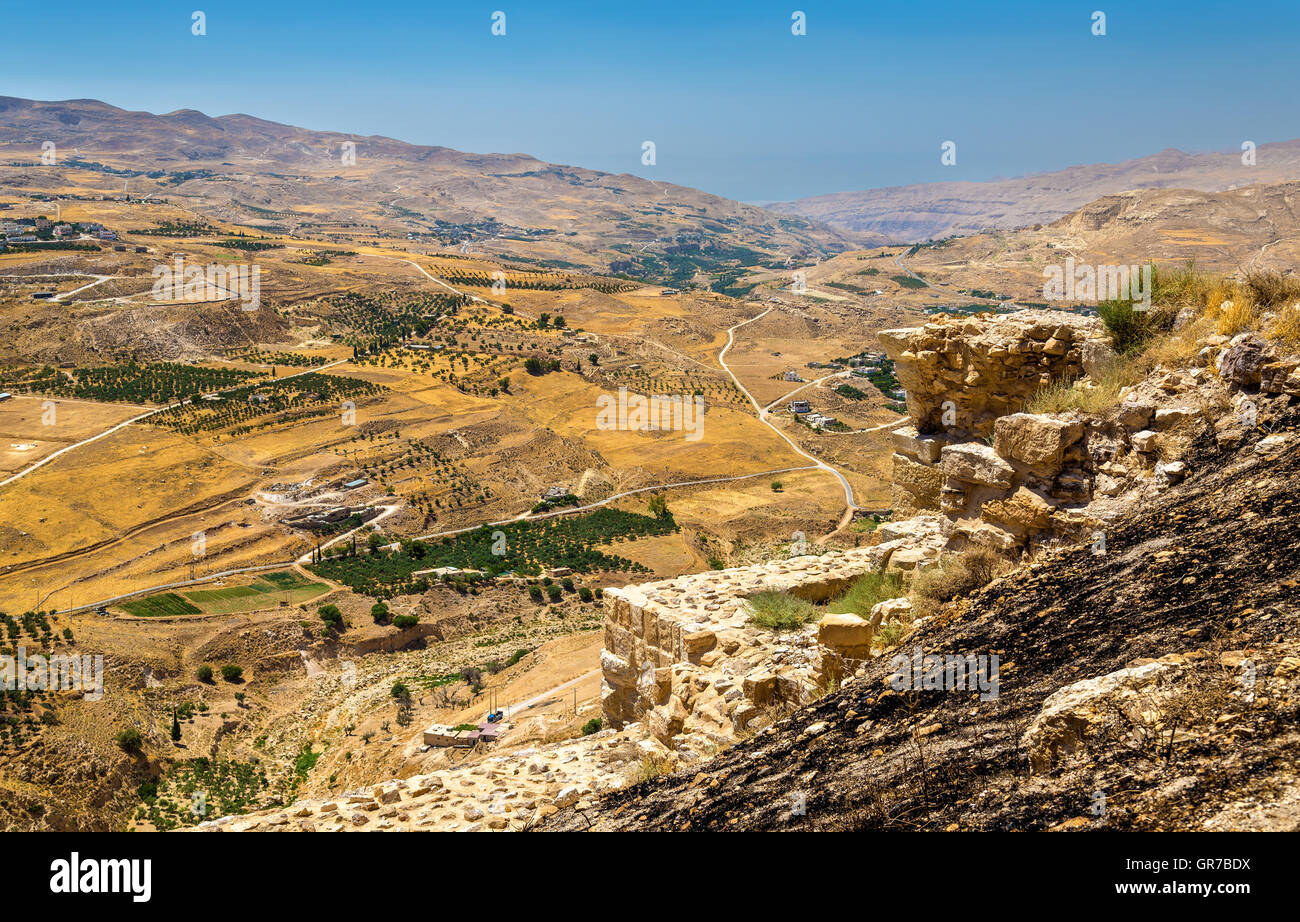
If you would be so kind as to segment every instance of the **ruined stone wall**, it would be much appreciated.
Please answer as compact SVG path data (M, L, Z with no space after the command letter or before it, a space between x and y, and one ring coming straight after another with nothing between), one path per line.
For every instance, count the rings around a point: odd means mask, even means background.
M1019 411L1030 394L1054 380L1077 379L1098 367L1112 351L1101 321L1065 312L1036 310L973 318L951 318L944 315L920 327L880 331L880 344L895 363L895 374L907 394L908 410L918 432L967 439L990 436L996 418Z
M1186 476L1179 449L1211 422L1222 442L1240 428L1240 411L1228 408L1230 386L1254 388L1262 394L1286 394L1297 369L1250 335L1207 337L1187 368L1164 369L1120 392L1118 404L1096 413L1022 413L1027 398L1042 386L1064 380L1083 390L1096 386L1093 376L1115 358L1100 322L1064 312L1029 311L993 317L937 320L920 327L885 331L879 335L908 393L910 425L893 430L894 514L939 513L952 523L954 549L972 543L1010 554L1039 541L1087 539L1137 494L1164 489Z
M799 631L778 634L751 624L747 598L763 590L786 591L818 604L840 595L859 576L891 566L909 571L935 561L947 539L944 524L934 517L916 522L882 526L878 545L795 557L754 566L701 573L640 585L606 590L606 637L601 662L604 675L603 710L608 723L616 728L640 721L654 737L674 749L698 752L728 742L779 703L797 705L806 702L823 679L823 654L814 625Z

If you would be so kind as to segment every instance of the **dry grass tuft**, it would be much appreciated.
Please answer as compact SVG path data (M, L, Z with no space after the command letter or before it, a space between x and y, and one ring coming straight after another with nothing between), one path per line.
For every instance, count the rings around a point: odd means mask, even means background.
M1012 567L1011 563L993 551L983 548L970 548L942 559L939 566L918 573L912 583L913 606L918 617L932 614L944 604L957 598L967 596L988 584Z
M1100 373L1081 382L1065 379L1055 381L1037 391L1026 401L1024 412L1036 414L1060 413L1074 410L1087 414L1101 414L1118 403L1123 389L1136 383L1143 375L1143 365L1133 357L1116 356Z

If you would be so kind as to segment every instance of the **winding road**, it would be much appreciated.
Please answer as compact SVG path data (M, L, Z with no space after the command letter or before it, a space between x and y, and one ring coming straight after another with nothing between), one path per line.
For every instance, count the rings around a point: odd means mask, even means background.
M840 471L804 450L789 437L784 431L771 422L768 418L770 408L761 407L753 396L726 363L725 356L734 344L734 335L736 330L760 319L775 309L770 307L754 317L734 325L727 330L727 342L720 352L718 358L719 364L749 401L758 415L758 420L767 426L781 438L799 455L813 462L813 467L826 471L836 477L843 488L846 506L845 512L835 531L841 529L851 521L854 512L859 508L856 504L852 486Z

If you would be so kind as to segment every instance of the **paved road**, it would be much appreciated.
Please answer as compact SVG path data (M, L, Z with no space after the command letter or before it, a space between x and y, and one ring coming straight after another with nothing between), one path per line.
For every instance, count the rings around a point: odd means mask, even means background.
M502 707L505 716L510 717L566 690L602 672L602 668L596 668L549 690L517 704Z

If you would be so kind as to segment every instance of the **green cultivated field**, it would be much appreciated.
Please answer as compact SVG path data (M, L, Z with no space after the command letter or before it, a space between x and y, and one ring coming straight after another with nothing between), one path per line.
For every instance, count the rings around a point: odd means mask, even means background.
M150 617L201 614L201 610L188 602L179 595L172 593L167 593L122 603L120 607L133 615L140 617Z
M148 617L205 614L234 614L277 606L281 601L291 605L307 601L328 592L330 587L325 583L310 581L291 571L278 571L260 577L252 583L207 590L193 590L182 593L166 593L124 603L119 607L138 617Z

